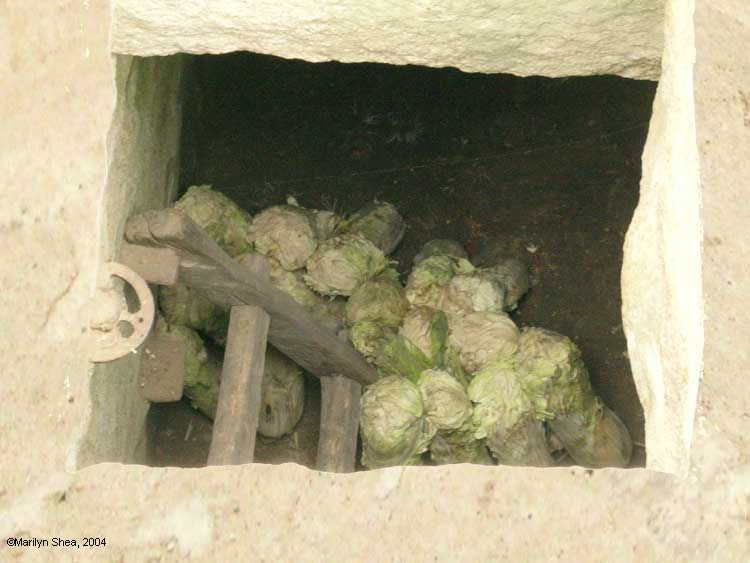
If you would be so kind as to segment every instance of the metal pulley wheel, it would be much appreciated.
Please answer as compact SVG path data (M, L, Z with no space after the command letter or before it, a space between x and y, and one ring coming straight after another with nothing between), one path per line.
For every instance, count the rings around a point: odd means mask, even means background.
M148 284L130 268L120 263L110 262L104 265L102 272L103 283L97 294L96 309L91 324L96 340L96 348L91 359L94 362L110 362L135 351L145 339L149 333L153 323L155 312L154 299ZM113 278L118 278L131 287L138 301L138 308L134 311L129 311L124 292L117 289L113 283Z

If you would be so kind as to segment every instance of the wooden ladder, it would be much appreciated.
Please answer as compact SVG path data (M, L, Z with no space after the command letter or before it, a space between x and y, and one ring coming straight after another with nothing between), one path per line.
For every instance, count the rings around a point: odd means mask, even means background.
M310 373L320 378L322 394L320 434L317 457L317 468L324 471L352 472L355 465L361 387L377 380L377 373L349 343L341 325L333 317L308 310L272 284L268 278L268 263L262 255L256 254L250 263L241 265L224 252L212 239L181 210L169 209L146 212L128 219L120 260L148 282L163 285L182 284L204 291L213 302L230 310L230 320L208 465L249 464L253 459L261 400L261 389L267 341ZM154 389L149 398L158 401L162 394L174 401L175 390L166 391L170 383L152 377L148 383ZM177 393L181 395L182 378L179 373ZM150 370L163 376L167 370Z

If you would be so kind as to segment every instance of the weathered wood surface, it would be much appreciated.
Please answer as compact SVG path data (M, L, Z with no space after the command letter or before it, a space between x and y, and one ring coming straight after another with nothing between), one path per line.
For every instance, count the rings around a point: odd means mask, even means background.
M157 334L152 333L146 340L142 346L142 357L139 381L139 393L145 400L158 403L179 401L183 394L185 362L187 349L184 340L170 334Z
M322 397L320 431L317 456L317 468L322 471L345 473L355 471L357 439L360 409L361 385L350 379L338 376L321 378L321 387Z
M256 435L261 404L261 386L264 372L266 343L270 318L261 307L247 305L238 305L231 308L227 342L222 370L217 407L207 465L229 465L253 462Z
M333 374L340 374L366 385L378 379L376 372L346 340L338 337L339 324L333 319L315 315L270 283L266 277L257 275L231 258L182 211L174 209L150 211L130 219L126 225L125 236L130 243L151 246L165 246L177 249L180 256L179 282L205 290L210 299L227 308L237 305L255 305L263 308L271 317L268 339L278 349L305 369L318 377L327 377Z
M132 244L125 242L121 247L118 260L136 272L148 283L163 285L174 285L178 280L179 257L175 251L169 248L161 247L152 247Z

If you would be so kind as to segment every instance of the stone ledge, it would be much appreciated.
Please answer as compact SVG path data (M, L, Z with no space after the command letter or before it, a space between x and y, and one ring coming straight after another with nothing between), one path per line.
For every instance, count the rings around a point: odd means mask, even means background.
M227 1L210 3L210 11L203 0L117 0L114 7L112 44L114 52L133 55L165 55L180 52L213 54L242 50L310 61L373 62L435 66L455 66L466 72L510 73L521 76L539 75L554 76L613 74L631 78L659 79L663 38L663 0L613 1L593 3L588 0L569 0L565 2L501 0L478 2L355 2L339 0L307 1Z
M693 483L646 470L604 470L593 472L577 468L539 469L458 465L435 468L395 468L346 475L315 472L296 465L217 467L203 470L161 469L103 464L69 476L54 476L30 495L20 497L11 511L1 516L3 538L25 529L28 537L107 537L107 549L73 552L91 559L125 557L129 560L196 558L218 560L318 561L322 559L358 561L400 560L404 561L509 560L634 561L740 560L748 543L748 506L743 504L750 475L738 475L738 485L729 491L709 481L699 488Z

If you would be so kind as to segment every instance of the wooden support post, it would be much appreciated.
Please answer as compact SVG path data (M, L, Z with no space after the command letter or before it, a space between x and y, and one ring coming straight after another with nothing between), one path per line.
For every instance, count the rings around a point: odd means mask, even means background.
M264 310L256 306L241 305L232 307L228 334L212 440L208 458L208 465L227 465L249 463L253 461L255 442L261 402L261 387L264 370L266 344L270 318Z
M317 458L317 468L322 471L337 472L353 472L355 468L357 439L360 408L361 385L354 381L343 376L320 377L322 396L320 431Z
M158 403L179 401L183 394L185 363L187 351L185 341L172 334L157 334L152 333L145 341L142 347L142 357L139 382L139 391L142 398L149 401Z

